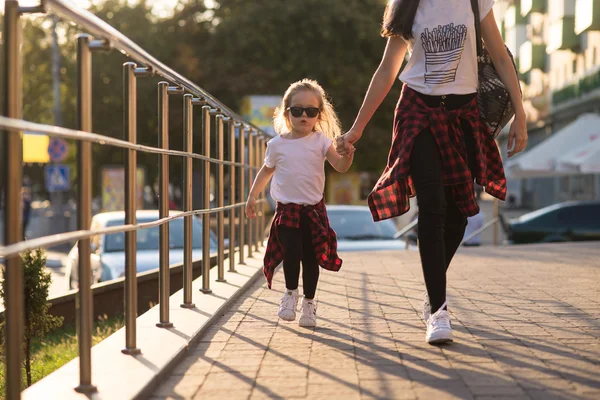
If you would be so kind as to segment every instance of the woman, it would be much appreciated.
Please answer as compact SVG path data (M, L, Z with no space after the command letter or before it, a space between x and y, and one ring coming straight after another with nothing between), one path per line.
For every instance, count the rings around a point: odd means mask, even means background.
M483 186L488 193L503 201L506 195L506 182L499 152L485 125L480 119L477 103L478 86L475 25L470 0L392 0L387 5L383 21L382 35L388 39L381 63L373 77L362 106L351 129L335 142L340 154L353 151L353 144L360 139L367 124L391 88L408 50L408 61L399 78L404 83L401 96L395 112L393 140L386 168L369 197L369 205L375 221L407 213L409 207L409 197L416 195L419 208L418 233L420 254L427 292L422 312L427 323L426 342L433 344L453 341L452 330L446 304L446 271L463 237L468 218L480 211L474 195L474 181ZM518 80L495 21L492 9L495 0L478 0L481 22L481 36L499 74L509 93L516 112L509 134L509 157L522 151L527 143L526 118L521 99Z

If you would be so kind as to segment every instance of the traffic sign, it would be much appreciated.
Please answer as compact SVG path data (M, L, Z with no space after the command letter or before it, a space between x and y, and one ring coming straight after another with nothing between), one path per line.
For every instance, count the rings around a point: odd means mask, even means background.
M68 143L61 138L52 138L48 146L48 152L51 162L61 162L67 157Z
M66 191L70 189L70 166L66 165L58 165L46 165L45 171L46 189L50 192L55 192Z

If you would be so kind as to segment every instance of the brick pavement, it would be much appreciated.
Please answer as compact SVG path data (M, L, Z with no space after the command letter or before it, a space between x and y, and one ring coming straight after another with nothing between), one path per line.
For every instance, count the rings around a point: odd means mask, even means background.
M273 290L268 290L261 280L210 330L156 390L154 399L255 399L278 398L330 399L501 399L561 399L600 398L600 291L597 284L600 280L600 245L593 243L470 249L461 249L449 271L449 302L456 342L442 347L434 347L424 343L425 325L420 315L423 286L418 254L414 252L362 253L343 254L344 266L339 273L322 271L318 294L318 327L314 329L299 328L296 323L279 322L276 316L278 302L284 285L281 270L276 274Z

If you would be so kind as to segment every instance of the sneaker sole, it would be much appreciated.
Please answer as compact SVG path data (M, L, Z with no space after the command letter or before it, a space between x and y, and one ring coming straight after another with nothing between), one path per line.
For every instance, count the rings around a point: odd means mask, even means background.
M301 319L299 321L299 326L302 327L314 327L316 326L316 322L310 321L310 320L308 321Z
M430 344L442 344L446 343L453 342L453 336L451 330L449 333L443 332L441 332L428 338L426 338L426 342Z
M291 322L295 320L296 319L296 315L295 315L291 317L287 317L287 318L282 316L278 314L278 317L283 320L289 322Z

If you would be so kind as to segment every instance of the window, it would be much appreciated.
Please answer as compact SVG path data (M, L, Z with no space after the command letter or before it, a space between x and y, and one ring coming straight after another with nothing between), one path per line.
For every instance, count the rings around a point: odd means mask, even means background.
M572 229L600 229L600 204L597 205L591 204L585 205L578 205L564 208L560 210L559 215L560 223Z
M391 220L386 220L378 222L374 222L369 211L343 210L328 210L328 214L332 229L336 232L338 239L347 239L351 240L366 239L392 239L396 232L396 228L394 224Z
M138 230L136 243L137 245L137 250L154 250L158 251L159 245L160 230L158 226L150 228ZM169 222L169 249L183 249L184 235L184 222L182 217ZM105 241L105 252L121 252L125 251L125 233L106 234ZM197 218L193 218L192 227L192 245L193 249L202 249L202 224ZM124 221L113 220L108 222L107 227L122 225ZM211 232L211 249L216 249L217 245L216 241ZM154 220L142 220L138 219L137 223L144 223L151 222Z

